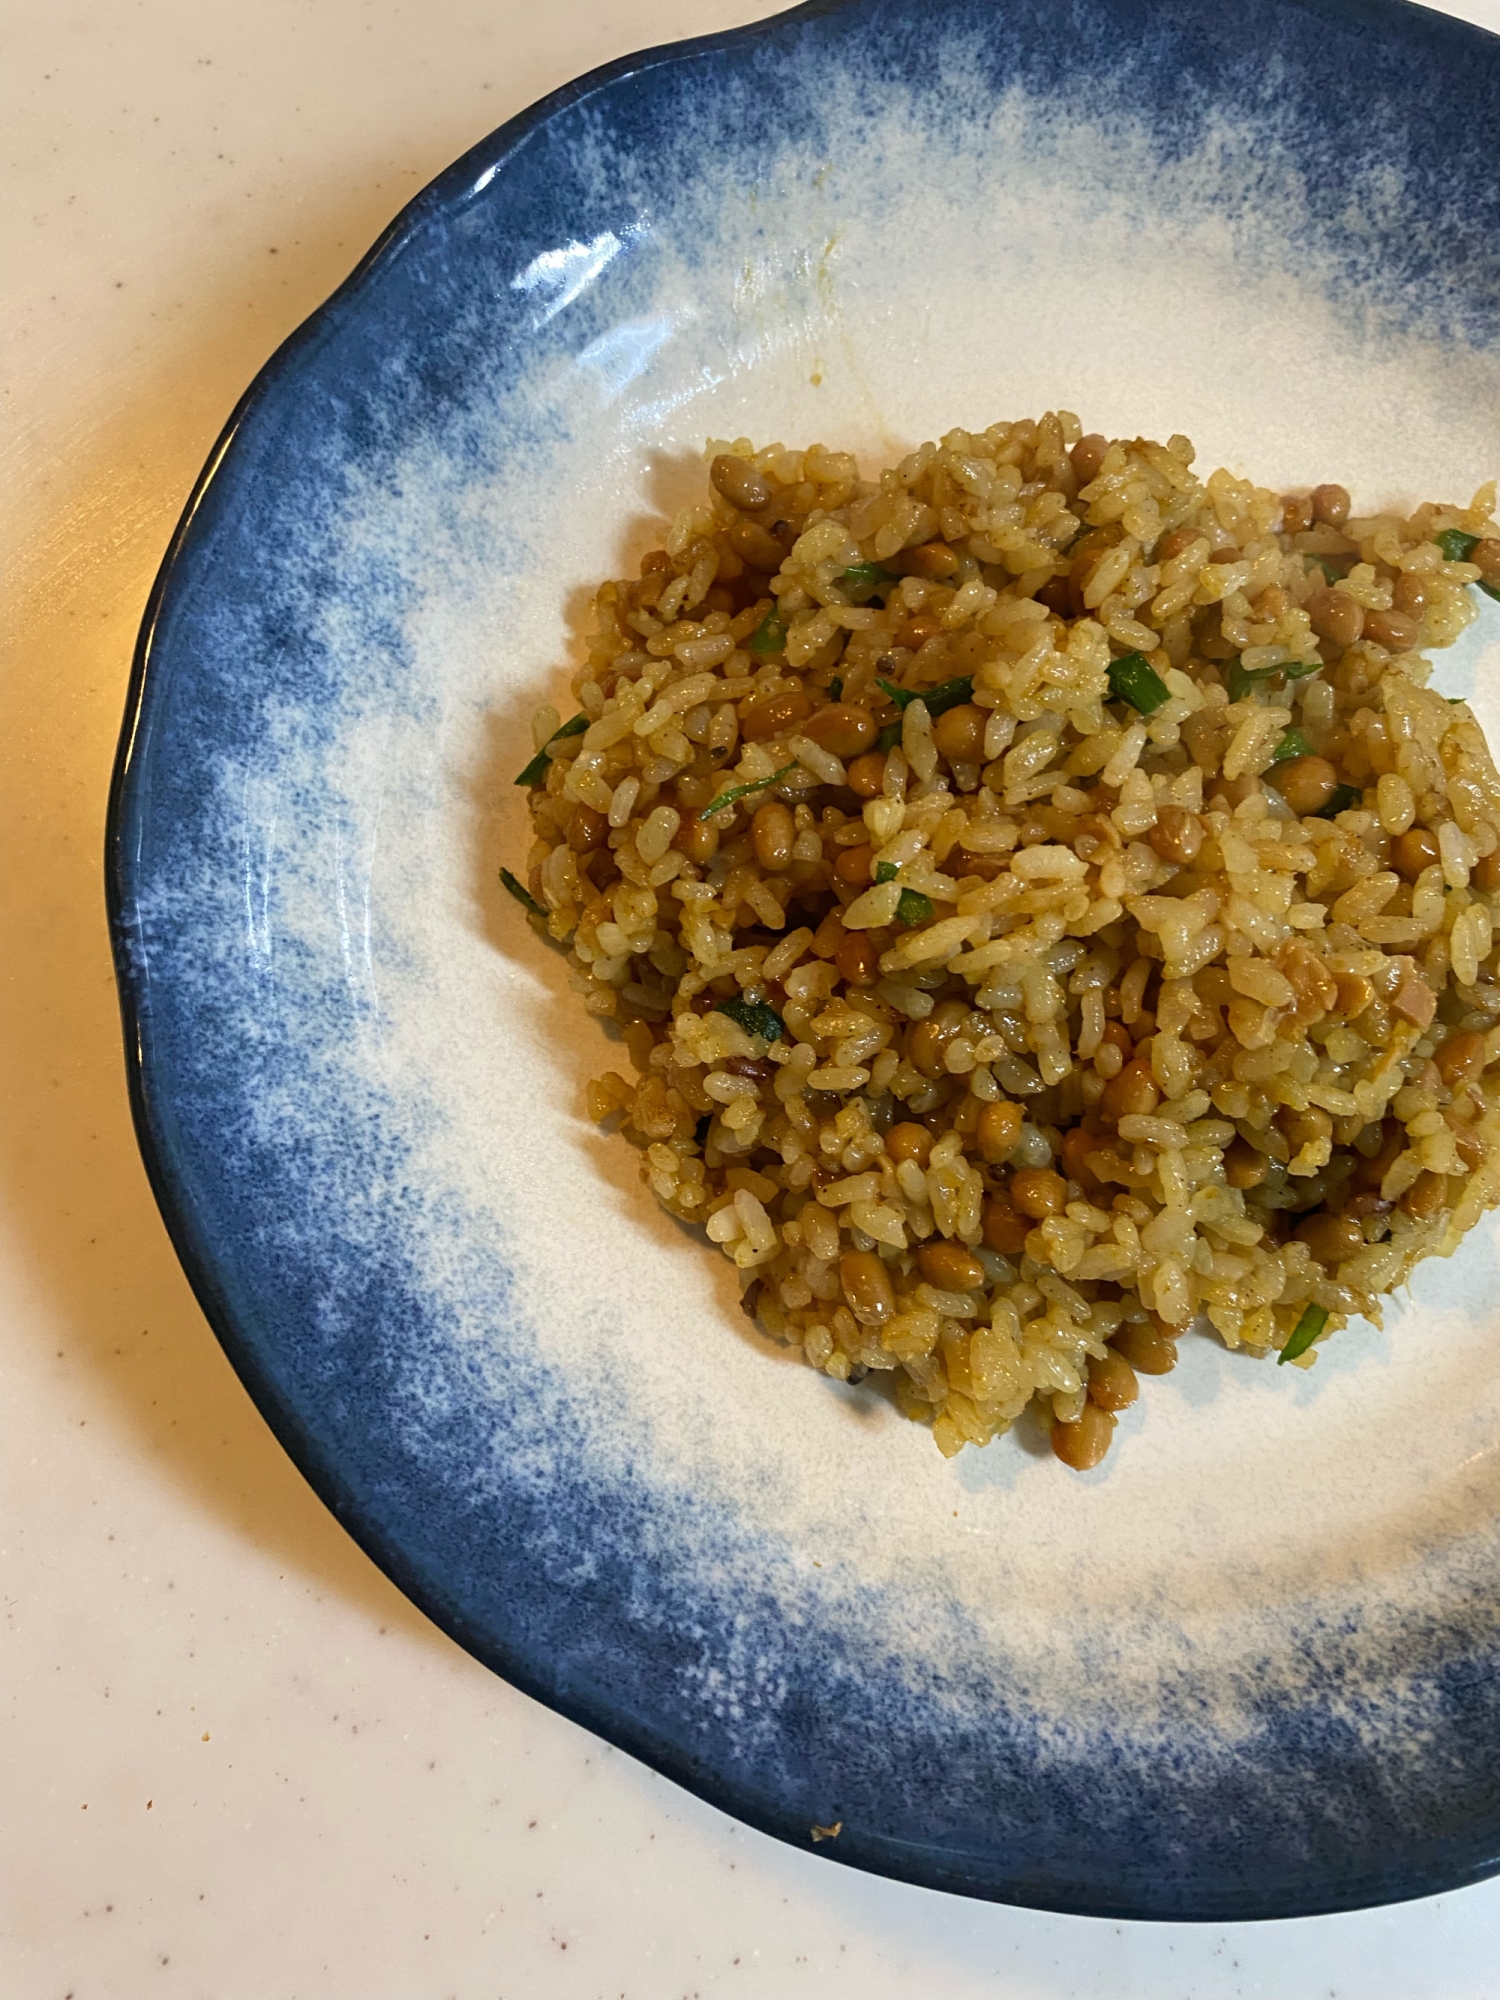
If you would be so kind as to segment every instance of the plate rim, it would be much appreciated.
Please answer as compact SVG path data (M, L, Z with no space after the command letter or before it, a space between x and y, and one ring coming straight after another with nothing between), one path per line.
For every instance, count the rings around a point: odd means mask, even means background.
M1436 1858L1397 1884L1365 1875L1300 1896L1206 1904L1191 1911L1142 1907L1134 1898L1050 1892L1033 1879L994 1884L966 1878L961 1858L944 1859L920 1844L887 1837L885 1860L814 1839L800 1824L701 1774L690 1752L635 1737L608 1708L547 1684L520 1653L489 1638L363 1514L338 1463L316 1441L290 1396L282 1392L237 1321L194 1223L146 1075L150 977L133 948L130 834L142 802L133 787L154 679L151 660L163 615L190 548L195 519L246 422L308 347L357 302L372 279L430 221L474 198L476 179L487 187L527 139L554 118L629 79L775 35L797 22L872 9L880 0L803 0L800 4L734 27L628 52L569 80L516 113L466 149L401 207L341 282L270 352L237 400L196 476L155 573L136 637L108 790L104 834L105 905L122 1025L127 1086L134 1132L153 1198L198 1306L260 1417L311 1488L364 1555L442 1634L519 1692L620 1750L727 1816L805 1854L886 1879L974 1900L1100 1920L1184 1924L1285 1921L1384 1907L1469 1887L1500 1873L1500 1844L1444 1865ZM1398 26L1500 56L1500 35L1408 0L1272 0L1272 4L1370 32Z

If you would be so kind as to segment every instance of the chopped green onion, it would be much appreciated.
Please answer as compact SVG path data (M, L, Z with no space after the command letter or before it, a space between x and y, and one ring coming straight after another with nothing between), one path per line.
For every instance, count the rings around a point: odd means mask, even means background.
M751 1002L739 994L717 1003L714 1010L725 1014L748 1034L761 1036L768 1044L783 1038L784 1024L773 1008L766 1002Z
M1311 746L1304 734L1299 729L1289 728L1279 740L1273 751L1273 762L1280 762L1289 759L1311 754Z
M887 861L876 863L874 874L874 879L877 884L882 884L896 879L899 872L898 865Z
M1111 661L1108 671L1111 698L1125 701L1143 715L1150 715L1170 699L1170 690L1141 652L1132 652Z
M910 927L930 921L934 913L934 907L931 898L920 892L908 889L902 891L897 907L897 920L905 926Z
M1467 562L1481 538L1458 529L1448 529L1436 535L1434 539L1446 561L1460 561Z
M1295 1360L1311 1347L1325 1327L1329 1313L1324 1309L1312 1304L1305 1309L1292 1333L1278 1355L1278 1366Z
M536 901L511 871L502 867L499 872L500 880L509 893L531 913L537 916L545 918L547 913L544 907Z
M876 684L892 701L902 713L908 705L917 698L919 691L907 689L876 675Z
M1280 677L1293 681L1308 677L1321 671L1324 663L1319 658L1310 661L1290 662L1264 668L1246 669L1237 658L1229 667L1226 684L1231 704L1245 699L1258 684Z
M836 580L848 595L857 591L872 593L898 581L897 575L877 563L861 562L844 569Z
M1327 802L1314 816L1331 820L1343 812L1357 807L1362 799L1362 789L1346 784L1338 784Z
M1449 529L1438 534L1434 539L1448 561L1469 561L1475 548L1482 538L1457 529ZM1478 582L1478 588L1493 600L1500 601L1500 587L1481 578Z
M914 701L920 699L924 702L930 717L935 718L952 708L970 702L973 694L973 676L960 677L925 690L904 688L877 676L876 683L902 711Z
M887 753L894 749L901 740L902 726L899 722L893 722L882 727L878 734L876 747L880 752Z
M697 816L700 821L705 821L730 805L751 794L765 789L779 782L798 768L795 761L784 766L764 779L737 786L720 795L701 810Z
M1343 579L1348 566L1348 559L1339 559L1326 556L1309 554L1304 556L1304 561L1310 566L1320 568L1328 585Z
M837 702L841 700L843 687L842 677L834 676L829 683L828 690L830 701Z
M1230 703L1237 703L1251 694L1256 686L1272 677L1280 669L1268 668L1251 670L1243 667L1237 657L1229 667L1226 682Z
M973 676L965 676L941 684L922 695L930 717L934 719L953 708L971 702L973 694Z
M532 759L514 781L519 786L533 786L540 782L545 771L552 760L544 746ZM590 726L590 718L585 714L580 714L558 728L548 740L548 745L561 739L581 734Z
M784 651L787 637L787 628L779 613L773 610L765 618L749 640L749 651L765 657Z

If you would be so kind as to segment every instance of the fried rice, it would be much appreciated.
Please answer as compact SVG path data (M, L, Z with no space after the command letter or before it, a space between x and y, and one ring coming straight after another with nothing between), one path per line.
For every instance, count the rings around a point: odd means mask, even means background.
M1324 1338L1380 1305L1423 1256L1446 1255L1500 1194L1500 779L1470 707L1432 690L1426 651L1452 643L1500 586L1492 483L1468 504L1356 516L1342 486L1279 495L1221 470L1200 478L1187 438L1107 440L1060 412L929 442L870 480L847 452L712 442L705 500L678 513L632 577L603 584L571 722L543 706L525 772L535 837L517 894L568 958L583 1006L616 1027L629 1061L588 1086L588 1111L637 1143L650 1190L734 1263L760 1326L839 1381L880 1371L945 1454L993 1439L1035 1399L1059 1458L1081 1470L1098 1463L1143 1374L1166 1373L1189 1326L1211 1327L1229 1347L1310 1367Z

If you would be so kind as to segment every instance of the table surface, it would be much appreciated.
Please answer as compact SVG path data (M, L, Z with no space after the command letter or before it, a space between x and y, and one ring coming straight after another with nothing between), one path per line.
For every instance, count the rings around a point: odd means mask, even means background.
M0 1337L3 1347L7 1824L0 1838L0 1988L9 2000L615 2000L749 2000L1108 1996L1108 2000L1498 2000L1500 1882L1388 1911L1256 1926L1119 1925L983 1906L861 1876L748 1831L501 1683L426 1622L349 1541L281 1453L228 1368L179 1271L140 1167L128 1114L100 881L104 802L134 636L153 574L192 479L238 394L267 355L332 289L400 205L469 144L546 91L618 54L775 12L753 0L317 0L206 10L179 0L10 0L1 99L9 159L4 258L4 666L0 687L4 1123L0 1123ZM1451 10L1500 31L1500 0L1466 0Z

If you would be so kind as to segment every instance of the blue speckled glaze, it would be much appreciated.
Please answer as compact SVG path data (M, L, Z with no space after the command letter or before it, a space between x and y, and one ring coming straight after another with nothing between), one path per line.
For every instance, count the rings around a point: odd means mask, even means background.
M874 460L945 428L1066 404L1102 429L1191 432L1205 457L1272 482L1339 476L1374 498L1462 497L1494 470L1500 395L1500 43L1442 18L1374 0L1246 0L1230 11L1174 0L854 0L625 62L569 88L476 148L412 204L345 288L271 361L237 413L191 501L146 618L117 774L109 848L111 908L140 1138L175 1242L212 1323L278 1436L347 1527L426 1612L496 1671L742 1818L796 1844L841 1820L824 1856L957 1892L1112 1916L1225 1919L1346 1908L1461 1884L1500 1866L1500 1397L1487 1386L1498 1258L1485 1228L1377 1332L1352 1332L1295 1382L1202 1342L1128 1417L1106 1467L1077 1480L1014 1437L948 1465L880 1400L790 1367L745 1327L723 1267L651 1209L628 1153L579 1117L583 1079L616 1060L494 882L526 841L511 775L529 752L525 717L561 687L583 586L650 544L650 518L690 497L705 436L848 442ZM1485 714L1500 677L1492 620L1455 664Z

